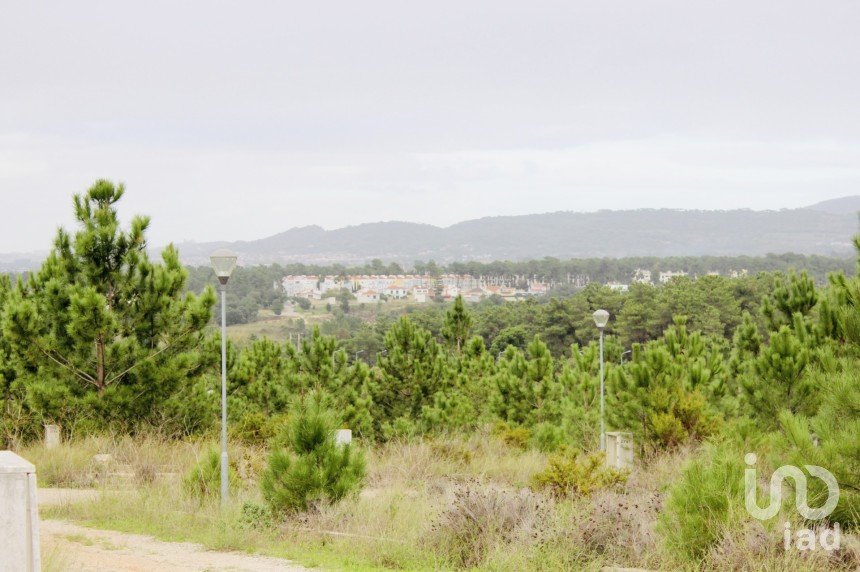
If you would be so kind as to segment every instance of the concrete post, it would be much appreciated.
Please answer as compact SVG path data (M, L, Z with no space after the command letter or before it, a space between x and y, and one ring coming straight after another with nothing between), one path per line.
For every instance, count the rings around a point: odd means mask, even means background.
M60 427L57 425L49 424L44 426L45 431L44 440L44 444L47 449L52 449L58 447L61 443L61 436Z
M335 443L338 445L346 445L351 443L352 437L352 431L348 429L338 429L335 434Z
M36 478L35 467L24 459L10 451L0 451L0 572L40 572L39 524L36 491Z
M607 466L619 469L632 469L634 462L634 455L633 442L631 434L626 432L607 432L607 439L606 462Z

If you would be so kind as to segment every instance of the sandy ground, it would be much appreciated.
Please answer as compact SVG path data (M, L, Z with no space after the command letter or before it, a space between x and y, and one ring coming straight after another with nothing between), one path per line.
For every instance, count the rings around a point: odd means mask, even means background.
M235 552L220 552L210 551L197 544L160 541L152 537L111 531L97 530L58 520L41 520L40 527L43 567L47 570L146 572L155 571L175 572L184 571L237 571L260 572L302 571L308 570L283 559L251 555ZM63 489L38 489L39 502L42 506L83 500L94 497L99 491Z

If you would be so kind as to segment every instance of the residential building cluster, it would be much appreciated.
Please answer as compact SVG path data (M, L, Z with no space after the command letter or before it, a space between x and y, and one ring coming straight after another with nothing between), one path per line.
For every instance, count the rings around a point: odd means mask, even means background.
M436 277L414 274L395 275L325 275L288 275L283 278L281 285L287 296L319 300L332 296L336 292L345 289L355 296L357 303L371 303L383 300L395 300L408 299L417 303L425 303L436 298L450 300L460 295L466 302L476 302L488 297L496 295L506 300L518 300L533 296L545 295L560 283L542 280L535 276L502 276L477 277L466 274L446 274ZM636 269L632 277L632 283L653 284L651 270ZM657 274L658 283L665 284L676 278L690 275L685 271L662 271ZM568 276L568 284L583 288L590 280L582 276ZM612 290L624 292L629 291L629 284L612 281L605 284ZM733 270L728 273L732 279L747 275L747 270ZM716 271L707 275L720 275Z
M292 275L283 277L282 288L288 296L305 298L313 300L321 300L333 292L346 289L354 295L358 303L376 302L382 300L396 300L408 298L417 303L425 303L437 297L447 300L462 296L465 301L476 302L495 294L507 300L512 300L546 294L552 288L550 284L534 279L517 280L456 274L444 274L438 277L433 277L422 275L406 274L402 275L363 275L341 276Z
M652 276L652 271L639 268L633 273L632 283L645 284L653 285ZM689 272L681 270L682 271L662 271L658 273L658 282L661 284L667 284L677 277L684 277L689 276ZM613 281L606 284L613 291L628 292L630 285ZM745 268L740 270L729 270L728 277L736 279L747 276L748 272ZM706 276L721 276L720 272L714 271L707 271Z

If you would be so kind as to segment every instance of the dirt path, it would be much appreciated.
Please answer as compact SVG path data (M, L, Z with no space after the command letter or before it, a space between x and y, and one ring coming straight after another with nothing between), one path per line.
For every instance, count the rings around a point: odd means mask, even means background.
M165 572L198 571L296 572L308 570L288 561L276 558L250 555L236 552L210 552L198 544L165 542L147 536L92 529L57 520L42 520L40 528L42 556L47 569L91 572L102 571L147 572L156 570Z
M285 560L277 558L250 555L238 552L222 552L210 551L199 545L191 543L165 542L148 536L103 530L97 530L58 520L42 519L40 523L40 536L42 551L43 568L52 571L100 572L105 571L138 572L162 571L167 572L202 571L297 572L308 570ZM93 490L55 489L38 489L39 506L47 506L88 500L96 497L99 493Z

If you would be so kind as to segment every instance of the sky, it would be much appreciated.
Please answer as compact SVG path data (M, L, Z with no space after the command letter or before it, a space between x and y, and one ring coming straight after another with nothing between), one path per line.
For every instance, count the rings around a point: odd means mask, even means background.
M860 1L844 1L542 1L272 1L24 2L0 1L0 253L48 249L57 226L72 227L71 198L101 177L124 182L128 192L119 207L125 220L138 213L152 216L150 243L253 239L312 223L328 228L385 220L404 220L442 225L485 216L627 208L761 209L798 207L860 191Z

